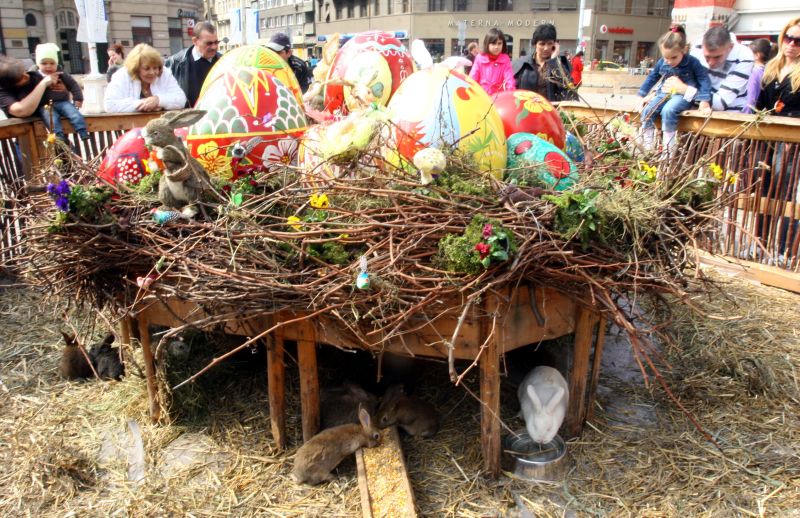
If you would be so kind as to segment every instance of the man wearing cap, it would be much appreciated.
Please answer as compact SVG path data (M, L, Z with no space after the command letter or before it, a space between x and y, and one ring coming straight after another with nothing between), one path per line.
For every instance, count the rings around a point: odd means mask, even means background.
M170 70L187 97L187 106L191 107L195 105L204 81L213 66L221 56L218 50L219 42L215 26L208 22L204 21L196 24L194 28L193 46L178 52L167 59L165 64Z
M288 63L297 79L303 94L307 91L312 81L312 77L307 65L303 60L293 55L291 42L288 35L281 33L277 33L271 37L270 42L265 45L280 55L282 59Z

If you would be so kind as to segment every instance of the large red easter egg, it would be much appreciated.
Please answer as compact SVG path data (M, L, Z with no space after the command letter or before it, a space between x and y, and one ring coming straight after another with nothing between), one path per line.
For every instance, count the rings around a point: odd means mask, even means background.
M141 134L143 128L133 128L118 138L108 150L98 169L98 177L107 182L113 184L121 183L126 184L130 183L134 184L139 182L142 177L150 173L148 162L149 152L145 145L144 139Z
M220 76L233 67L245 67L263 70L277 78L280 82L292 92L298 102L302 105L302 91L296 77L287 62L271 49L258 45L245 45L226 52L214 65L203 83L200 95L201 97L211 84Z
M391 33L379 31L370 31L357 34L345 43L337 53L326 78L329 82L324 91L324 110L332 112L340 109L345 112L359 108L359 100L353 97L355 93L384 107L404 79L415 71L414 61L404 45ZM354 88L337 83L337 80L358 84L360 88Z
M307 122L301 106L291 91L266 70L252 67L233 67L217 77L212 83L208 84L198 100L196 107L207 112L203 119L191 126L187 139L187 147L212 176L227 180L236 177L240 168L285 165L296 163L298 139L307 128ZM237 144L248 147L247 153L242 160L234 154Z
M493 97L496 109L502 120L506 137L522 132L533 134L556 145L560 149L564 149L565 139L565 130L558 112L549 101L536 92L524 90L502 91Z

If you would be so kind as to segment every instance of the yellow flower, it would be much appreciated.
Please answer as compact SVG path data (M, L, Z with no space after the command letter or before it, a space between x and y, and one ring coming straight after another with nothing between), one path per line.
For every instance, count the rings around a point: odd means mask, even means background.
M340 240L341 239L346 239L350 237L350 235L346 233L343 233L339 235Z
M197 153L197 159L210 174L214 176L223 176L231 173L231 159L223 152L215 141L209 141L198 146Z
M51 144L53 144L54 143L56 139L56 135L53 133L49 133L47 137L47 142Z
M718 180L722 180L725 176L722 167L715 163L711 163L709 167L710 172L713 174L714 178Z
M544 111L552 111L553 107L549 102L538 94L527 91L514 91L514 98L523 102L523 108L529 112L534 113L541 113Z
M287 219L287 223L296 231L301 231L302 229L302 225L300 224L301 220L299 217L292 215L294 216L289 216Z
M738 181L739 175L738 173L733 173L732 171L728 171L728 173L727 180L730 185L733 185Z
M310 200L310 204L313 208L320 209L324 209L329 207L329 202L327 194L315 194L317 193L311 195Z
M647 180L654 180L657 175L657 169L655 166L651 166L645 162L640 160L639 165L641 171L645 176Z

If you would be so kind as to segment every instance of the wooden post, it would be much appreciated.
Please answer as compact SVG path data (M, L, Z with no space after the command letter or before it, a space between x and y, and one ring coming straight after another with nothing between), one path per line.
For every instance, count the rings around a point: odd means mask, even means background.
M151 420L155 423L160 421L160 409L157 384L156 382L154 358L152 352L150 335L146 318L138 318L138 326L143 353L143 357L150 409Z
M122 348L130 350L131 345L132 325L132 319L129 315L125 315L119 322L119 331L121 343Z
M485 469L492 477L497 478L500 474L501 437L500 406L499 345L501 337L500 329L503 325L498 325L492 338L488 340L486 347L481 354L480 363L481 434L481 443ZM498 310L498 305L496 295L488 294L484 303L485 313L480 320L481 340L485 342L492 329L492 319Z
M588 406L586 418L588 420L593 418L594 412L594 406L599 378L606 328L606 318L600 317L597 329L597 336L594 349L594 355L587 406Z
M578 304L576 308L574 342L574 351L572 365L569 375L569 384L570 394L568 411L564 427L565 439L578 436L581 432L587 411L587 401L586 392L589 373L589 360L593 335L593 330L597 314L582 305Z
M279 449L284 449L286 445L285 393L284 333L280 329L271 337L267 336L267 361L268 395L271 428L274 441Z
M298 333L300 337L297 341L300 385L303 439L307 441L319 431L320 416L319 399L319 387L317 367L315 331L312 323L307 320L303 320L297 324L298 328Z

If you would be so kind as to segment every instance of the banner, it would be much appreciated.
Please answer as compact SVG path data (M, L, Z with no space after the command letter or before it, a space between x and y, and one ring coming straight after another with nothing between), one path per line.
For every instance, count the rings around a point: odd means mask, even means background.
M107 42L107 18L105 10L104 0L75 0L75 4L79 19L76 40L82 42Z
M239 7L234 9L230 9L229 14L230 26L229 43L233 45L241 45L243 38L242 27L243 29L242 16L242 11Z
M253 44L257 42L259 37L259 10L247 8L245 11L246 17L246 43Z

